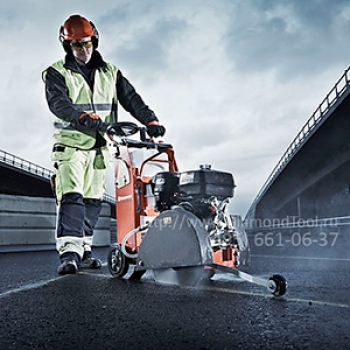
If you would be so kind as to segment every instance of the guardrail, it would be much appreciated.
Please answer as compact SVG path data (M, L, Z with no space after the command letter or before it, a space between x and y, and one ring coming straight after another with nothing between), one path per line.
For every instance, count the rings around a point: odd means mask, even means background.
M0 150L0 162L4 163L15 168L20 169L26 171L30 173L49 180L52 175L53 175L53 171L47 169L28 161L14 155L10 153ZM108 203L115 205L116 201L114 197L110 195L105 194L103 200Z
M321 125L323 121L327 119L331 112L334 108L339 99L343 97L345 92L348 91L350 76L350 67L344 71L344 73L324 99L296 136L278 162L258 193L247 213L246 217L248 217L255 209L257 203L265 193L270 186L298 151L317 129L319 125Z
M30 162L16 156L12 154L6 152L2 150L0 150L0 162L4 163L19 169L24 170L32 174L34 174L44 178L49 179L53 173L49 170Z

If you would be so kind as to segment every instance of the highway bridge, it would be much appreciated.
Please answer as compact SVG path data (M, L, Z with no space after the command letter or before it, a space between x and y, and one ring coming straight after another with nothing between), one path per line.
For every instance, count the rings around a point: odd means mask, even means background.
M51 170L47 169L2 150L0 150L0 194L6 194L23 196L53 198L53 193L50 184L50 179L53 174ZM115 208L115 197L108 195L104 195L104 202L108 203Z
M289 146L257 195L246 215L245 221L251 226L268 226L273 223L277 224L283 221L289 223L304 222L312 220L316 223L336 218L346 222L349 216L350 192L350 144L349 140L350 122L350 78L349 67L340 78L299 132Z

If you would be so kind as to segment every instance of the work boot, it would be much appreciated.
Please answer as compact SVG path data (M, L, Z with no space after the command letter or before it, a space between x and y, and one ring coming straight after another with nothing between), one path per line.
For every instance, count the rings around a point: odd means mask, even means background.
M81 268L85 268L96 269L100 268L102 265L102 261L96 258L93 258L91 252L89 252L85 251L83 257L82 261L80 265Z
M75 260L64 260L59 266L57 271L59 275L71 274L75 274L77 271L78 270L77 263Z

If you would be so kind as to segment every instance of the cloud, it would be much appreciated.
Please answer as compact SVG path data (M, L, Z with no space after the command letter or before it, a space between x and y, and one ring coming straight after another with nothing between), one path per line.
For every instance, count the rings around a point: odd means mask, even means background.
M249 1L235 2L231 9L231 19L228 24L227 39L227 54L233 59L236 69L244 70L248 74L254 74L262 70L272 69L276 71L281 81L285 81L297 77L303 77L316 74L327 65L332 65L336 64L345 65L350 52L346 45L342 44L343 38L348 35L350 28L349 18L350 14L350 4L346 1L334 1L330 7L328 0L302 1L263 1L257 2Z
M290 1L256 0L191 0L164 1L152 0L106 0L101 3L93 1L14 0L2 3L0 27L2 34L0 48L2 57L0 95L2 115L0 119L0 148L42 166L51 168L50 156L52 127L51 116L46 104L41 73L51 63L63 57L64 53L58 39L58 30L68 16L77 13L84 15L95 23L100 35L100 51L106 60L117 65L168 129L164 141L174 145L181 170L198 168L199 164L208 163L215 169L232 172L237 182L236 195L232 202L232 210L243 215L282 154L324 97L347 67L350 49L347 44L350 30L350 5L347 1L333 0L331 7L326 0ZM130 116L120 108L120 120L133 120Z
M145 28L138 28L133 34L132 38L128 42L124 42L123 45L117 45L115 49L111 54L117 58L121 65L127 67L149 84L152 84L158 75L168 68L169 60L169 43L173 42L176 37L186 31L186 23L176 18L171 19L162 19L155 22L150 26Z

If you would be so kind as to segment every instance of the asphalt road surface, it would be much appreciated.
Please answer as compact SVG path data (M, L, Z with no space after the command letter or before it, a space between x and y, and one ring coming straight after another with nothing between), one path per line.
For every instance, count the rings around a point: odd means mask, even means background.
M116 279L111 276L106 265L107 248L95 249L95 255L103 259L104 267L94 271L84 270L75 275L57 276L58 259L55 252L0 253L1 272L0 277L0 349L96 349L318 349L350 349L350 255L347 248L348 236L343 233L338 237L328 234L327 246L322 235L317 235L312 245L309 237L294 235L292 243L277 234L270 235L268 241L258 236L250 237L252 254L251 266L243 270L266 280L274 272L282 275L288 280L288 292L282 297L275 298L265 287L244 281L233 275L218 273L210 282L194 287L167 286L155 283L150 272L139 281Z

